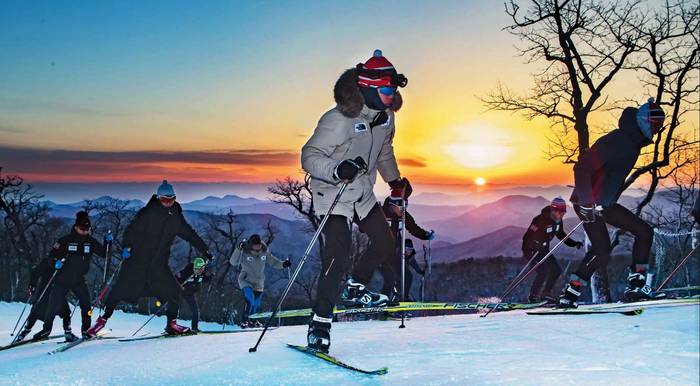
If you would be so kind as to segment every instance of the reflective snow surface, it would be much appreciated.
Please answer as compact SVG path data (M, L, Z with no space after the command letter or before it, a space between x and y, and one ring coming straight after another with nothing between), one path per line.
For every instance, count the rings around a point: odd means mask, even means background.
M109 340L90 342L51 357L47 352L59 346L55 340L0 352L0 385L30 384L129 385L157 384L178 385L217 384L284 385L353 385L357 384L434 385L698 385L700 368L699 306L689 306L649 309L639 316L603 315L573 316L529 316L520 311L491 314L487 319L474 315L414 318L407 321L407 328L399 330L397 321L369 321L333 324L331 354L351 364L365 368L390 367L387 375L371 377L336 367L286 348L285 343L305 344L306 326L283 327L268 333L257 353L247 352L258 336L258 332L199 336L126 343ZM146 320L145 316L116 312L108 324L110 335L128 336ZM0 345L11 341L9 334L21 310L20 303L0 303ZM153 320L146 330L150 333L159 333L166 323L163 317ZM201 323L201 329L221 329L220 325ZM80 322L77 312L73 324L76 333ZM54 334L61 330L61 322L56 320ZM35 332L41 329L38 321Z

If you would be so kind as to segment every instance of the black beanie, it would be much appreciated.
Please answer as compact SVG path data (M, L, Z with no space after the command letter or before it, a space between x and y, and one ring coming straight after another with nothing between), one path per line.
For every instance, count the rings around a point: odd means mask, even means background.
M250 250L253 245L258 245L262 244L262 242L261 237L257 234L253 234L247 239L246 244L247 244L246 247L247 250Z
M91 222L88 213L85 211L80 211L76 213L76 218L74 226L80 226L90 228L91 226Z

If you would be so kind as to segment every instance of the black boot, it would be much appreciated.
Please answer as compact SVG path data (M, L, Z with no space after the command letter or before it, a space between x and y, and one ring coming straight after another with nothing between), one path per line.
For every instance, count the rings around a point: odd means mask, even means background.
M38 341L47 339L50 335L51 331L51 329L48 329L44 328L42 330L35 334L32 338L33 341Z
M16 337L16 342L18 342L24 340L28 335L31 331L31 327L29 327L27 326L18 333Z
M653 274L647 272L645 267L637 267L634 272L630 271L627 278L628 284L624 294L623 302L633 302L653 299L657 298L652 288L653 280Z
M374 293L366 289L365 285L354 281L351 277L346 281L346 286L341 297L341 300L344 306L349 307L379 307L388 305L389 300L386 295Z
M64 332L65 341L68 342L73 342L79 340L79 339L76 335L72 333L71 329L65 329ZM83 337L85 337L85 334L83 334Z
M332 318L323 318L314 314L309 324L307 335L307 344L309 348L324 353L328 353L331 341L330 340L330 333Z
M572 274L570 280L564 288L562 293L559 298L557 308L577 308L578 306L577 301L581 294L581 291L584 286L587 285L587 282L576 275Z

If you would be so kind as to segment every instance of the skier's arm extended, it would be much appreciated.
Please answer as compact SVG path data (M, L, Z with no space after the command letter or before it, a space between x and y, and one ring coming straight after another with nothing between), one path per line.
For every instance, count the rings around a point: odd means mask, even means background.
M267 254L266 263L268 265L276 269L280 269L284 268L283 263L284 265L284 262L273 255L271 253L267 244L263 243L263 251Z
M93 237L91 237L91 243L92 247L91 251L93 256L97 256L104 257L107 251L105 245L104 245L98 241Z
M181 218L180 225L177 233L178 237L179 237L188 242L194 247L208 259L212 258L211 257L208 251L208 248L205 243L201 238L180 213Z
M571 237L570 237L564 241L565 244L570 247L575 247L579 246L580 242L576 240L575 240ZM563 224L563 220L562 219L562 224L558 228L557 234L557 238L561 240L565 237L566 237L566 233L564 230Z
M335 182L337 181L334 175L336 168L341 161L331 157L336 148L347 140L347 131L343 124L343 120L342 116L337 116L333 113L327 113L320 119L316 128L312 136L302 148L301 157L302 168L313 177L330 182Z
M393 148L393 140L395 132L394 124L392 121L391 126L391 132L385 140L377 159L377 169L386 183L402 178L399 171Z
M406 230L412 235L422 240L427 240L429 236L429 232L417 225L416 221L411 214L407 212L405 213L406 221Z
M235 268L233 269L238 269L239 265L241 264L241 260L243 252L243 248L239 246L234 249L234 250L229 260L229 263Z

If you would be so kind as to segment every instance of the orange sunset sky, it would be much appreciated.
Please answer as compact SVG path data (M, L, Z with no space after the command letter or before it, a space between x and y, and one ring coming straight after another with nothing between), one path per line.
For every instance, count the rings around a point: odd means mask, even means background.
M340 72L366 59L378 47L410 81L402 93L406 102L397 117L396 152L403 174L418 184L470 184L479 176L494 184L571 184L571 166L544 159L550 126L545 120L528 121L510 113L488 112L477 96L484 96L501 82L516 91L525 92L532 82L530 74L540 67L525 64L514 47L519 41L501 29L509 23L500 1L416 1L348 2L297 2L295 9L281 8L282 3L251 4L228 1L199 3L169 2L79 4L6 2L0 5L0 45L5 53L0 58L0 165L5 173L18 173L30 181L157 181L166 177L174 181L235 181L266 182L289 175L300 176L299 151L322 113L333 106L332 87ZM643 102L647 97L634 78L619 78L610 91ZM617 119L612 113L599 113L592 118L596 129L612 129Z

